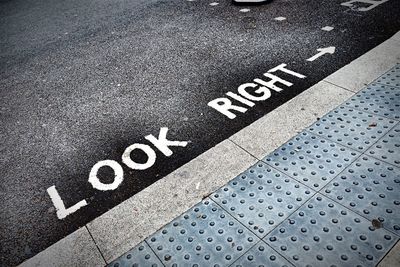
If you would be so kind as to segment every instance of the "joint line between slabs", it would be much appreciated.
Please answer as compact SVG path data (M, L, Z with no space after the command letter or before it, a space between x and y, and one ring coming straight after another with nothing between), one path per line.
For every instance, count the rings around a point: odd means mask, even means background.
M352 93L354 94L358 93L342 86L338 85L324 79L322 81L330 84L340 88L347 91ZM366 86L369 84L364 84L364 86Z
M100 254L103 260L106 265L108 264L102 252L96 242L94 238L88 228L86 224L84 227L85 227L89 234L92 240Z
M376 81L382 77L383 76L390 72L390 71L394 69L399 65L400 65L400 63L396 63L395 65L386 71L384 72L379 76L370 83L372 83ZM387 40L389 40L393 39L391 38L389 39Z
M259 161L262 159L260 159L241 146L229 138L227 140L234 144L234 145L238 147L242 150L244 151L251 156Z
M384 160L380 159L374 155L369 155L365 154L365 153L381 140L391 131L399 125L400 125L400 122L397 122L394 126L389 129L390 130L375 142L364 152L362 152L362 155L364 155L375 159L388 164L394 167L399 168L399 166L395 165L394 164ZM396 119L395 121L397 121Z
M251 233L256 237L259 241L249 249L242 254L235 262L238 260L260 242L264 242L266 244L271 248L279 255L285 259L290 263L292 262L288 259L286 257L276 250L269 244L265 241L263 240L267 235L273 231L283 223L292 215L306 203L313 197L318 193L314 190L315 193L306 201L291 213L282 221L269 231L265 233L265 235L261 238L256 234L247 226L240 221L235 217L227 210L222 206L211 198L209 198L209 199L227 213L236 221ZM234 263L234 262L230 265L231 267ZM220 189L216 190L217 191Z
M394 248L396 245L400 244L400 239L398 239L396 243L395 241L395 243L385 254L380 260L377 264L376 266L380 266L379 265Z
M381 85L388 87L395 87L396 89L400 89L400 86L394 85L385 84L380 82L376 82L374 81L373 83ZM380 78L376 79L377 80Z
M154 234L154 233L150 235L146 238L145 238L143 242L147 245L156 257L158 260L159 258L159 260L163 266L165 266L164 262L157 254L146 240L149 237ZM168 223L159 229L160 230L171 222ZM180 215L176 217L182 216ZM158 231L157 229L156 233Z

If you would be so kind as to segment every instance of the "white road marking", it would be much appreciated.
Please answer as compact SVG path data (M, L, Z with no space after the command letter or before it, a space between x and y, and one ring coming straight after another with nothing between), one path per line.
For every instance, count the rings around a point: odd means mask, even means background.
M195 188L197 189L195 190L198 190L200 186L200 182L197 183Z
M322 28L321 29L321 30L325 31L329 31L328 32L333 30L335 28L330 26L326 26Z
M286 19L286 17L277 17L275 18L274 19L274 20L281 21L287 20Z
M188 143L187 141L171 141L166 139L166 135L168 131L168 127L161 127L158 139L152 135L149 135L144 138L149 141L157 148L166 156L168 157L172 155L173 153L169 147L170 146L177 146L186 147Z
M249 107L256 105L251 101L264 101L270 98L272 94L270 90L281 92L283 89L277 86L276 83L282 84L288 87L292 86L293 83L282 79L275 75L270 73L278 71L278 70L302 79L306 78L306 76L288 69L286 68L287 64L281 64L276 67L271 69L267 72L262 75L269 79L268 82L258 78L253 80L256 83L247 83L243 84L238 87L238 92L241 96L238 95L231 92L227 92L226 95ZM232 100L226 97L222 97L213 100L208 103L208 105L229 118L230 120L236 118L236 114L233 113L232 110L239 111L237 112L245 113L248 109L242 106L232 104ZM252 94L245 89L253 88L252 91L256 94Z
M123 170L120 164L117 162L113 160L104 160L96 163L92 168L90 172L88 181L92 184L93 188L103 191L114 190L122 183L123 179ZM104 167L107 166L113 169L115 175L113 183L109 184L105 184L100 181L97 176L98 170L102 167Z
M251 10L246 8L244 9L240 9L239 11L243 13L251 12L249 11Z
M220 4L217 2L213 2L208 5L212 6L216 6Z
M82 207L86 206L87 204L86 200L83 200L77 203L69 208L65 208L65 206L62 200L55 187L56 186L51 186L51 187L47 189L47 191L51 199L53 204L56 209L56 212L58 219L64 219L64 218L80 209Z
M149 146L148 145L135 143L127 148L124 152L122 156L122 162L130 168L132 169L139 170L144 170L149 168L153 166L156 160L156 154L154 150ZM130 156L132 151L137 150L135 149L139 149L146 153L147 157L148 157L147 162L143 163L137 163L132 160Z
M318 53L312 57L308 59L307 60L307 61L311 61L311 62L324 55L325 54L333 54L335 51L335 47L331 46L333 47L321 48L320 48L316 50L320 52Z
M370 6L366 7L361 7L356 10L364 12L369 11L382 4L390 0L350 0L350 1L342 3L341 4L342 6L346 6L351 8L355 7L353 3L358 3L367 4Z
M90 172L88 181L92 186L94 188L101 191L116 190L123 181L124 172L122 166L117 162L113 160L104 160L96 163L92 168ZM156 161L156 153L153 148L148 145L136 143L126 148L122 156L122 162L128 167L135 170L144 170L153 166ZM163 154L168 157L172 155L173 153L169 147L174 146L186 147L190 141L174 141L168 140L166 136L168 131L168 127L161 127L158 138L152 135L145 136L145 139L151 142ZM57 211L57 218L62 219L70 214L75 212L82 207L87 205L86 200L83 200L71 207L66 209L62 200L55 188L55 186L51 186L47 191ZM107 166L113 169L115 176L113 182L109 184L102 183L97 176L99 169ZM148 157L146 163L138 163L132 160L131 153L135 150L142 150Z

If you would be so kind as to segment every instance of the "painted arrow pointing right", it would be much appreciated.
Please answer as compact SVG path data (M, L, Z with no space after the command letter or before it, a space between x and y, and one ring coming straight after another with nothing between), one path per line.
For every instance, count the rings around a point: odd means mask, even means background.
M325 54L333 54L335 51L335 47L331 46L333 47L321 48L317 49L318 52L319 50L319 53L308 59L307 60L307 61L311 61L311 62L324 55Z

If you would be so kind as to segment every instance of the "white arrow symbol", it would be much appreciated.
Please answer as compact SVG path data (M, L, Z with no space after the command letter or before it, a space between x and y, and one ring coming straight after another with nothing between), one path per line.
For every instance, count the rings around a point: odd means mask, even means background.
M319 53L308 59L306 60L309 61L313 61L325 54L333 54L335 51L335 47L331 46L333 47L321 48L317 49L318 52L319 50Z

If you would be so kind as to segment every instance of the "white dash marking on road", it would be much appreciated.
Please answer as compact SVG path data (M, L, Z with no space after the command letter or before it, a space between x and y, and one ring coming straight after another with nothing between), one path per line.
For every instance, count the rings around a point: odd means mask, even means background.
M239 12L245 13L250 12L250 9L244 8L245 9L240 9Z
M281 21L287 20L286 19L286 17L277 17L275 18L274 19L274 20Z
M200 182L199 181L196 185L196 190L198 190L200 186Z
M322 31L327 31L328 32L333 30L335 28L330 26L326 26L320 29L324 30Z
M220 4L217 2L213 2L208 5L212 6L216 6Z

